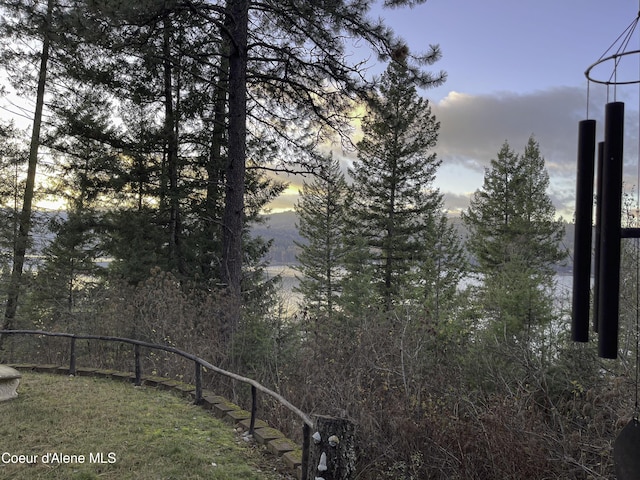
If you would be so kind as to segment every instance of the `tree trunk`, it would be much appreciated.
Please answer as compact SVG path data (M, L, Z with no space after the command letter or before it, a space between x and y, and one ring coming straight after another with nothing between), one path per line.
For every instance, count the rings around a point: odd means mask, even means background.
M165 118L164 123L168 177L169 183L169 259L169 269L176 269L183 274L182 256L180 246L181 226L178 183L179 172L178 157L178 142L176 128L176 120L173 105L173 68L171 55L172 27L170 18L165 18L163 25L164 100L165 104Z
M225 165L223 155L223 149L226 125L229 64L228 54L229 54L228 39L222 49L219 72L216 78L214 116L214 122L208 161L206 166L207 172L207 183L205 207L205 233L203 257L201 266L204 277L209 278L214 259L215 245L215 240L218 236L218 220L220 202L223 197L220 187L224 179Z
M350 421L345 419L325 416L316 416L315 419L313 439L310 443L309 461L306 480L312 480L320 478L327 480L350 480L356 477L355 425Z
M19 223L19 227L15 245L11 280L8 288L8 292L3 329L9 329L13 328L18 302L23 271L31 224L31 216L34 194L37 165L44 100L50 45L49 30L52 20L53 0L48 0L46 19L43 34L42 47L38 80L36 101L30 145L27 176L22 208ZM2 339L0 335L0 349L2 346Z
M238 306L241 293L243 247L242 243L243 227L246 155L246 115L247 93L246 78L247 66L248 21L249 0L227 0L227 30L230 42L229 62L228 157L226 171L225 205L223 217L223 244L221 276L222 283L226 286ZM239 320L239 307L237 312L230 312L223 330L223 337L229 338Z

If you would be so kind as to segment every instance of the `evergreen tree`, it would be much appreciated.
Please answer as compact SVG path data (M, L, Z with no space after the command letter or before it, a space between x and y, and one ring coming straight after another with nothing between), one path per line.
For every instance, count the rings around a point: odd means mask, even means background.
M435 146L439 124L432 114L428 101L419 96L404 61L395 61L390 64L382 78L378 97L372 104L363 121L363 138L358 144L358 156L350 173L354 180L353 187L354 192L352 210L354 232L365 239L372 262L376 267L375 282L387 308L401 295L407 295L411 282L411 270L418 265L428 249L424 242L435 212L442 207L442 195L431 187L440 162L430 150Z
M352 62L348 48L351 39L362 39L383 61L394 55L401 41L381 20L369 19L371 4L365 0L326 2L283 1L258 4L244 0L230 0L174 2L105 0L52 2L50 25L64 34L52 35L50 71L65 82L50 82L67 88L65 95L50 95L53 126L59 129L47 137L47 146L76 157L69 165L83 165L79 154L64 150L66 140L80 138L91 140L110 152L107 162L96 162L88 175L114 220L123 211L120 233L126 233L126 222L142 210L140 229L163 237L137 243L155 246L152 256L183 277L205 275L210 284L225 285L234 295L242 292L243 275L252 270L245 253L261 249L245 243L252 192L248 185L265 185L264 178L249 171L293 169L312 170L317 159L314 147L349 124L354 101L365 97L374 83L364 77L361 64ZM444 77L422 71L440 57L436 46L425 54L406 57L408 76L422 86L438 84ZM45 20L44 2L9 0L0 3L6 9L22 4ZM94 98L98 110L112 114L111 130L87 107ZM278 147L254 156L250 140ZM383 3L386 7L416 4L408 0ZM40 34L42 21L28 32ZM271 183L267 191L276 192L279 187ZM240 318L240 310L229 318Z
M299 221L298 230L307 243L298 244L302 252L297 257L299 263L298 270L302 274L297 291L303 295L305 307L314 322L325 320L331 324L341 288L341 277L344 264L345 248L343 240L345 213L345 202L348 189L344 176L340 170L339 161L329 157L326 165L312 183L305 182L296 209Z
M49 224L50 231L55 234L55 239L43 250L44 262L38 269L33 288L32 302L39 310L38 320L49 329L66 331L86 328L86 325L71 323L75 316L81 312L83 299L90 295L92 286L97 284L107 270L96 261L100 256L100 250L94 230L96 226L95 213L88 211L74 211L70 210L63 214L52 218Z
M15 243L18 230L20 198L25 184L20 178L24 172L24 160L27 156L21 143L22 139L21 133L11 124L0 123L0 210L5 220L0 226L0 295L6 295L6 288L10 275Z
M531 136L523 154L519 155L505 142L485 174L483 187L474 194L469 209L463 215L463 219L470 232L467 247L475 263L475 269L482 282L480 297L484 310L507 338L548 321L551 307L548 297L553 281L553 267L566 256L560 245L564 229L561 221L555 219L555 210L547 193L549 179L537 142Z
M422 231L419 238L424 249L421 260L418 264L415 273L418 284L417 295L431 320L437 324L444 320L453 316L456 309L460 282L468 274L468 264L466 251L459 235L454 225L446 215L436 211L428 223L428 228Z
M367 17L371 7L369 1L303 2L291 1L263 4L257 7L246 0L226 0L226 33L229 46L228 158L226 180L223 250L223 281L233 291L238 291L240 264L242 217L243 178L245 167L246 121L270 125L269 132L287 146L297 149L296 164L300 162L330 132L338 131L348 123L353 98L365 96L370 86L361 74L361 66L350 63L345 38L363 39L383 59L388 59L397 49L400 43L391 30L380 21L373 21ZM444 75L433 76L412 65L410 77L423 86L435 85L443 80ZM421 65L430 64L439 58L439 49L432 47L429 53L411 58ZM412 5L411 1L384 2L385 7ZM247 113L248 88L251 88L253 101ZM287 127L296 124L295 131Z

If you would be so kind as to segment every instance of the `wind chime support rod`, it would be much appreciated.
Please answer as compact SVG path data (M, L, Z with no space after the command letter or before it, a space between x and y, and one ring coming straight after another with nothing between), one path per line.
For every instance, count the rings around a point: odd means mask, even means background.
M622 228L621 231L621 238L640 238L640 228Z

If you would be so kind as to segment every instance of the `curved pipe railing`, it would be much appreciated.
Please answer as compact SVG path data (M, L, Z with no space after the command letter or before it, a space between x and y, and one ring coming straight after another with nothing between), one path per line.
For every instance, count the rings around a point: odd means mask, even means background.
M109 336L76 334L30 330L0 330L0 337L4 335L29 335L70 338L69 374L76 375L76 350L75 346L76 340L93 340L126 343L134 346L134 362L135 384L140 385L142 381L142 373L140 351L141 347L169 352L187 359L193 361L195 366L195 402L199 404L202 400L202 367L232 379L251 386L252 398L251 416L249 433L253 435L257 411L257 390L270 396L301 419L303 423L303 431L302 478L306 478L309 453L309 442L310 430L313 425L312 419L278 393L273 391L254 380L220 368L194 355L170 346L157 344L126 338Z

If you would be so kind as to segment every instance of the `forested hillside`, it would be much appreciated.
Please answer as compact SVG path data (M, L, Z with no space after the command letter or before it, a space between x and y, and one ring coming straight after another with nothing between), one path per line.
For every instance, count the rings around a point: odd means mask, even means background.
M251 235L263 238L272 242L266 255L266 258L270 264L277 265L293 265L298 262L297 257L301 250L295 244L304 241L297 230L297 215L292 211L285 211L287 212L273 213L263 216L264 223L255 224L251 226Z
M272 213L264 216L264 223L255 224L251 228L251 234L272 241L265 258L273 265L295 265L298 261L296 256L300 251L296 244L304 241L300 235L296 226L298 221L294 211L284 211L286 212ZM574 233L574 227L573 223L564 222L564 234L561 244L565 246L570 256L573 251ZM451 216L447 219L454 227L461 238L467 238L468 232L460 218ZM565 261L555 266L556 270L560 273L571 273L571 262Z

